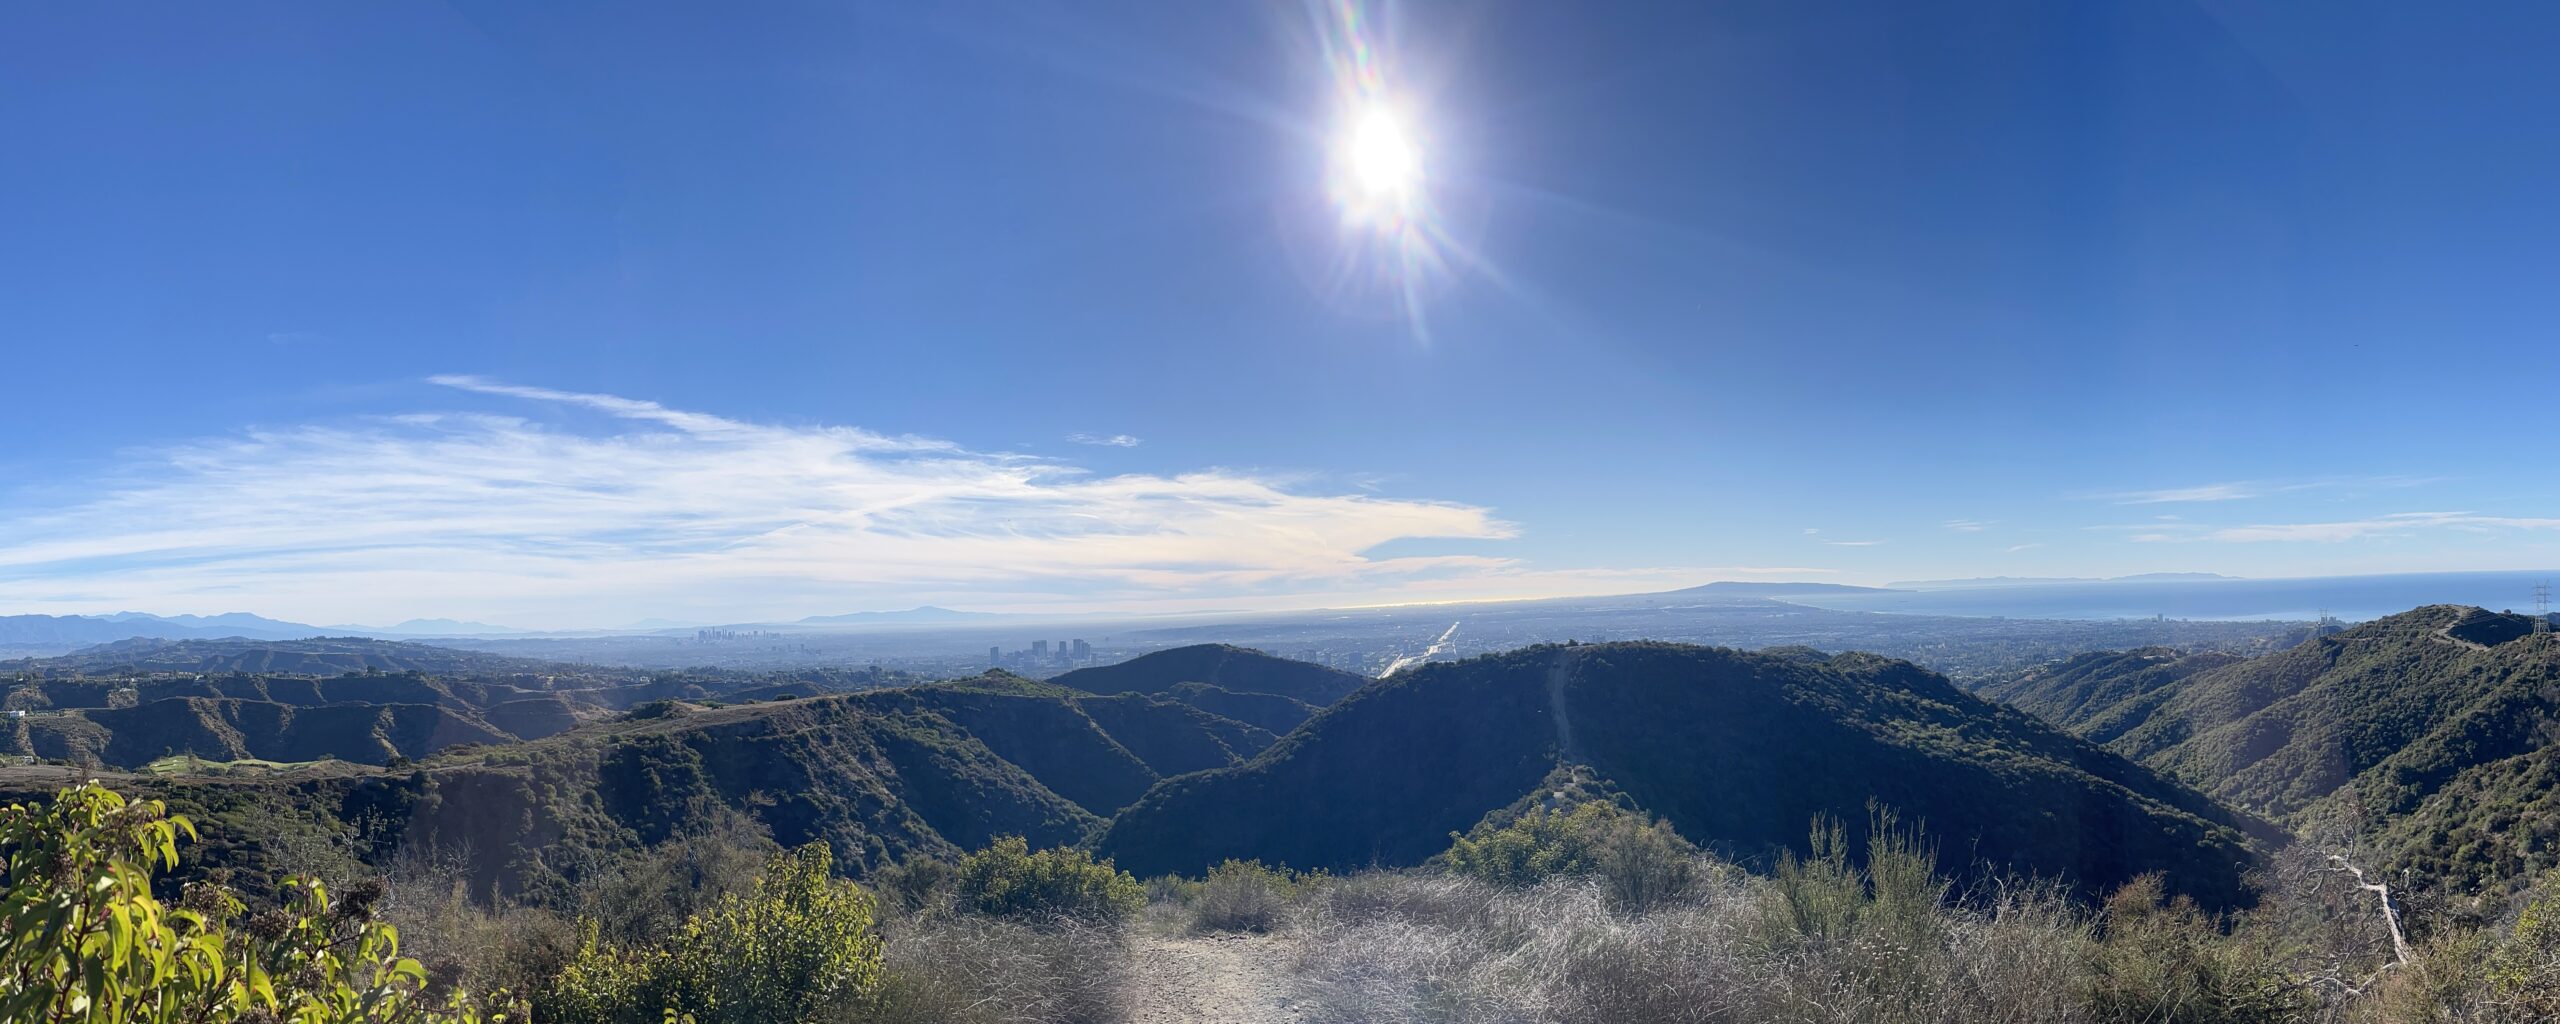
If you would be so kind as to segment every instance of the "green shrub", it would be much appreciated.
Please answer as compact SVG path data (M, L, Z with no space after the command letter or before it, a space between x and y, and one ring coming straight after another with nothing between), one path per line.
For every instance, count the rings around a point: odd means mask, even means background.
M1597 876L1616 905L1639 910L1687 897L1698 887L1697 850L1663 823L1603 802L1585 802L1569 811L1533 809L1502 825L1481 824L1468 835L1452 834L1452 847L1441 858L1453 872L1493 884L1520 889L1559 876Z
M2499 1005L2511 1008L2517 1019L2547 1021L2560 1020L2560 870L2546 873L2528 897L2511 934L2488 961L2487 979Z
M886 905L905 915L924 914L940 908L948 899L957 883L958 870L947 862L936 858L919 856L876 870L867 878L873 890Z
M2166 901L2162 878L2155 874L2137 878L2117 890L2105 903L2102 940L2096 949L2096 982L2091 1001L2100 1021L2140 1022L2170 1020L2200 1024L2250 1024L2294 1019L2302 1008L2303 990L2288 978L2269 951L2246 935L2225 935L2217 923L2184 897Z
M1145 906L1145 890L1130 874L1118 870L1107 860L1096 863L1087 851L1063 848L1032 853L1022 837L1006 837L962 860L953 890L960 908L993 915L1041 918L1060 917L1091 921L1120 921L1135 914Z
M190 886L178 906L165 905L151 894L153 874L176 866L178 838L196 835L187 819L169 816L159 801L132 802L95 783L63 790L49 806L19 804L0 809L0 850L6 853L6 892L0 899L0 1020L118 1024L147 1021L230 1022L290 1020L302 1024L397 1020L433 1024L468 1024L509 1019L459 992L432 999L420 964L399 956L396 930L371 916L380 886L353 887L338 901L317 881L285 879L281 907L245 917L242 902L214 886Z
M1176 875L1166 874L1147 879L1144 883L1146 899L1151 904L1174 904L1188 906L1198 897L1201 882Z
M1763 941L1772 945L1837 944L1871 931L1904 946L1937 942L1948 883L1936 873L1935 851L1919 827L1902 828L1894 811L1871 807L1864 869L1851 863L1845 824L1827 815L1816 816L1809 836L1807 856L1783 853L1771 878L1775 892L1763 925Z
M831 852L822 842L773 858L752 893L730 895L686 920L677 933L654 945L626 945L604 942L591 920L579 951L538 1005L543 1020L563 1024L658 1024L669 1015L684 1015L701 1024L744 1024L808 1020L825 1008L850 1004L869 994L881 980L882 944L873 927L873 901L859 886L830 877Z

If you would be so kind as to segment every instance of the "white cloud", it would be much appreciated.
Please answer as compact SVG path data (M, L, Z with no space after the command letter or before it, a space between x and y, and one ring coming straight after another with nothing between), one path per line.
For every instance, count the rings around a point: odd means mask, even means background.
M1127 448L1133 448L1142 444L1141 439L1128 434L1099 435L1079 432L1068 435L1067 440L1073 443L1085 445Z
M1965 519L1947 520L1943 525L1947 529L1959 532L1979 532L1996 523L1992 521Z
M1822 531L1818 528L1813 528L1809 527L1803 529L1803 535L1810 536L1819 535Z
M2121 492L2101 496L2106 500L2123 505L2216 502L2251 499L2294 488L2274 486L2255 482L2229 482L2188 487Z
M1834 540L1823 542L1831 546L1854 547L1866 547L1883 545L1887 542L1883 540Z
M2208 503L2255 499L2281 494L2319 490L2366 491L2414 487L2437 482L2437 478L2386 475L2287 481L2235 481L2174 488L2124 491L2085 496L2122 505L2178 503Z
M1114 611L1606 593L1683 586L1751 568L1543 569L1484 553L1372 557L1368 552L1402 538L1506 540L1519 532L1488 509L1461 503L1313 492L1298 482L1230 470L1103 476L1064 462L840 426L756 424L640 400L451 376L432 379L445 387L534 404L540 417L435 411L244 433L128 455L112 473L49 490L0 495L0 585L51 612L254 610L304 621L348 622L447 614L550 627L605 625L656 614L790 615L893 603L953 603L993 610Z
M2039 548L2046 546L2041 542L2028 542L2009 546L2003 550L2007 553L2018 553Z
M2505 530L2560 530L2560 518L2524 518L2479 515L2471 512L2408 512L2350 521L2248 525L2216 529L2205 535L2212 540L2238 542L2263 541L2311 541L2334 542L2436 529L2446 529L2476 533L2490 533Z

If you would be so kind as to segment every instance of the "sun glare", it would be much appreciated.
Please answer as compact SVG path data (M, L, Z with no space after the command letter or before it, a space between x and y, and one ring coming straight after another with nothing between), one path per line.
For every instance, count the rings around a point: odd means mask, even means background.
M1425 301L1453 275L1453 260L1474 269L1483 265L1450 235L1443 205L1448 189L1465 187L1464 147L1454 137L1434 135L1429 119L1445 96L1407 88L1394 73L1403 61L1370 10L1388 0L1306 0L1315 17L1315 44L1333 88L1329 131L1319 126L1307 136L1323 145L1325 192L1339 218L1332 264L1323 275L1328 298L1356 305L1386 298L1399 307L1417 341L1430 341Z
M1337 196L1349 221L1377 228L1400 231L1416 220L1424 201L1422 152L1404 119L1390 106L1374 102L1363 105L1349 118L1335 148Z
M1401 203L1419 183L1422 170L1419 150L1396 113L1384 107L1374 107L1359 114L1343 144L1342 157L1352 181L1363 197L1373 202Z

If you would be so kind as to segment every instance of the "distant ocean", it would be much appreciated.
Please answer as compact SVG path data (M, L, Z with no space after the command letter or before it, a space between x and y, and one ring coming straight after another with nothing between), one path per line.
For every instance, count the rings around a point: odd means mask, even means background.
M1966 585L1893 592L1788 595L1780 600L1827 609L1937 615L2083 619L2166 618L2209 620L2313 620L2323 613L2351 621L2369 620L2430 604L2467 604L2498 610L2532 611L2534 584L2548 581L2560 586L2560 570L2400 574L2280 579L2148 580Z

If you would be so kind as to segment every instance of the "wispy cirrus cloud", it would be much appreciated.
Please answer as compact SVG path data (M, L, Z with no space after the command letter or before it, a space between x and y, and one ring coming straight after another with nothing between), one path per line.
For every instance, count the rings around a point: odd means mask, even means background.
M2228 482L2185 487L2118 492L2096 496L2101 499L2124 505L2218 502L2252 499L2278 493L2288 488L2253 482Z
M1833 540L1823 542L1831 546L1848 547L1868 547L1884 545L1888 541L1878 539L1874 540Z
M2128 541L2142 543L2214 542L2235 543L2262 542L2339 542L2378 537L2410 535L2438 530L2487 536L2516 531L2560 531L2560 518L2487 515L2467 511L2390 513L2355 519L2301 522L2216 525L2172 519L2145 523L2092 526L2091 530L2124 532Z
M2046 546L2041 542L2028 542L2009 546L2004 549L2004 553L2019 553L2040 548Z
M1125 433L1105 435L1080 432L1066 436L1071 443L1093 446L1128 448L1137 447L1143 443L1140 438Z
M2132 490L2083 495L2079 497L2126 505L2229 502L2256 499L2297 492L2338 489L2377 490L2413 487L2435 482L2435 478L2400 476L2368 476L2286 481L2249 480L2158 489Z
M2482 534L2516 530L2560 530L2560 518L2543 518L2482 515L2470 512L2409 512L2345 521L2244 525L2215 529L2203 534L2209 540L2237 542L2260 541L2300 541L2333 542L2430 530L2452 530Z
M64 611L63 602L210 610L245 608L324 621L467 612L544 625L604 624L675 609L714 608L745 615L938 600L1026 610L1099 610L1331 600L1543 595L1696 582L1704 570L1675 568L1543 570L1484 553L1383 557L1364 554L1399 538L1511 539L1519 530L1483 506L1308 490L1292 482L1237 471L1103 475L1057 460L971 450L946 440L836 426L765 425L629 398L446 375L432 381L456 392L529 404L540 416L442 410L246 432L141 452L74 489L0 494L0 584Z
M1945 521L1942 525L1949 530L1959 532L1980 532L1997 523L1993 521L1970 519L1955 519Z

